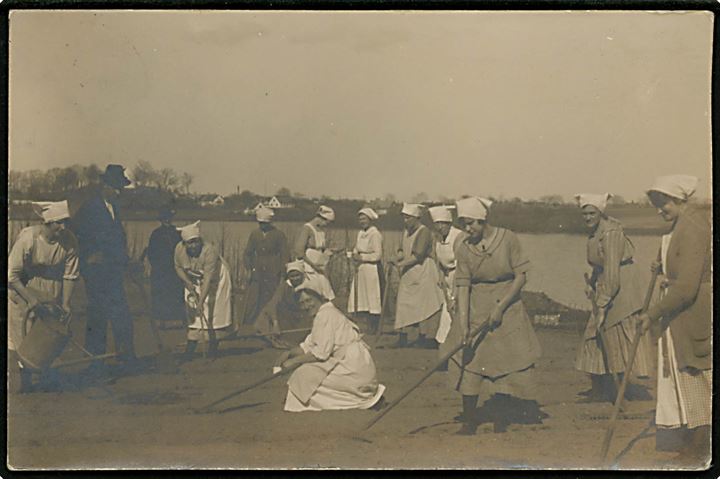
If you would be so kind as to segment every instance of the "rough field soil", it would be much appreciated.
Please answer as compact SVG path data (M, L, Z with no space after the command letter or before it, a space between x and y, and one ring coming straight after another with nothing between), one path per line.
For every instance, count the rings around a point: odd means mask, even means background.
M460 397L446 386L444 373L436 373L359 440L353 436L375 413L371 411L351 411L292 414L281 411L287 388L280 378L218 406L220 413L194 414L193 410L267 374L278 353L256 339L236 339L222 344L220 357L214 360L199 357L175 374L162 374L152 371L154 345L142 303L130 290L135 320L136 346L149 370L102 385L83 385L74 369L66 368L60 375L64 390L8 396L8 456L10 466L17 469L56 468L282 468L305 467L354 468L594 468L611 409L611 404L579 404L577 394L590 386L586 377L572 368L579 335L577 328L538 328L543 354L536 371L542 385L537 399L549 417L540 425L512 425L506 433L493 433L491 424L481 425L476 436L464 437L452 435L460 426L452 420L460 409ZM620 468L671 468L672 453L656 453L653 427L654 401L630 402L619 422L609 454ZM391 402L437 359L435 350L373 348L380 381L387 386L386 399ZM164 343L171 346L184 342L184 329L161 330ZM79 310L75 324L77 339L82 339L83 312ZM77 357L81 354L69 346L62 359ZM389 343L396 339L389 333L380 342ZM640 381L652 391L652 379ZM84 305L81 293L77 304Z

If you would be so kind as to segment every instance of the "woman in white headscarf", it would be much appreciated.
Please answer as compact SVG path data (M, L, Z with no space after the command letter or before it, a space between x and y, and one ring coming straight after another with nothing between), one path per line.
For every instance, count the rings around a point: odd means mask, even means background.
M653 266L664 274L661 299L640 317L646 330L650 326L656 336L660 336L656 420L659 427L678 428L684 425L691 434L680 453L679 459L693 461L698 466L710 458L710 435L712 416L712 255L711 234L708 213L688 205L688 200L694 193L699 179L685 175L674 175L657 178L647 195L663 219L672 224L672 231L662 239L661 263Z
M193 357L198 341L209 341L209 354L215 356L220 340L235 333L232 314L231 278L229 268L217 249L212 243L204 242L200 233L199 221L179 229L183 241L176 246L174 259L176 272L185 285L185 297L190 323L188 327L187 344L183 359L188 361Z
M297 367L288 380L288 389L284 409L291 412L349 409L369 409L379 403L386 388L377 381L375 365L368 346L363 341L358 326L342 314L323 294L324 288L317 277L306 281L297 288L301 308L314 318L311 332L300 345L282 354L274 366L286 369Z
M22 366L16 352L21 344L24 335L23 324L26 312L41 302L49 301L60 305L68 315L71 310L71 298L79 275L76 237L65 226L69 213L67 201L34 203L32 208L43 220L43 224L26 227L21 231L11 249L8 259L8 341L10 373L10 386L12 391L27 392L32 388L30 372Z
M614 375L620 382L627 367L631 346L637 327L637 314L643 307L644 289L639 280L637 266L634 261L634 248L619 221L604 214L610 194L578 194L576 199L586 225L590 232L587 242L587 261L592 269L591 275L586 275L586 294L593 304L593 309L578 350L575 368L590 375L592 386L583 402L615 402L616 391ZM639 376L648 376L650 369L647 341L641 341L632 370ZM627 399L649 399L648 394L630 384L625 395Z
M293 260L302 259L307 261L307 253L312 250L329 256L330 252L328 249L326 234L326 227L335 220L335 213L333 209L322 204L318 209L313 219L304 225L295 240L293 250Z
M428 209L430 214L437 237L435 244L435 255L439 272L441 276L441 287L445 299L442 310L439 327L435 338L438 343L443 343L449 331L451 323L451 314L454 314L455 292L454 278L456 267L455 250L457 245L465 236L463 231L453 226L451 210L446 206L436 206Z
M381 260L383 251L382 246L383 240L382 233L371 223L378 219L378 214L370 207L359 209L358 219L361 229L358 233L356 243L351 255L357 268L357 275L353 279L348 299L348 313L363 313L368 323L368 332L375 335L380 322L381 306L381 282L383 277ZM355 301L356 294L358 304L356 308ZM354 284L357 277L358 285ZM357 286L357 293L354 292Z
M482 408L487 420L494 422L494 432L504 432L510 423L539 423L546 416L535 401L536 385L533 366L540 356L540 346L520 297L531 263L524 253L516 235L507 229L496 227L486 221L491 201L483 198L471 197L456 202L458 219L464 224L467 235L457 246L455 252L457 264L455 282L457 291L456 314L445 342L440 345L441 356L462 343L466 346L450 358L448 366L448 377L453 388L463 395L463 412L459 418L463 423L458 435L474 435L479 423L486 418L480 417L477 405L480 394L488 399ZM489 332L474 339L468 333L484 325L491 327Z
M418 329L418 338L415 344L419 347L437 347L435 337L438 327L441 309L443 304L443 293L439 286L439 274L432 257L432 235L429 229L421 223L422 205L405 203L401 212L405 228L403 234L401 247L396 256L395 263L400 273L398 289L394 328L400 331L397 347L403 347L407 345L408 328L412 327Z

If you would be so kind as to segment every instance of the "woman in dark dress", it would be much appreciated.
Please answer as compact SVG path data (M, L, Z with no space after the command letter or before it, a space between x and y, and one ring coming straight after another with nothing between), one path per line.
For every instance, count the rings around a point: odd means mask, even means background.
M181 234L171 222L175 212L169 208L162 208L157 217L162 224L152 232L146 252L146 255L151 266L150 279L151 284L152 314L162 324L169 321L184 321L185 315L185 309L182 282L175 272L174 253L176 246L181 240Z

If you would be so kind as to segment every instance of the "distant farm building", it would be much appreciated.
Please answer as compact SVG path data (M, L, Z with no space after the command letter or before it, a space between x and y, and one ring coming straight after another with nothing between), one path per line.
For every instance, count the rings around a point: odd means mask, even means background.
M254 215L257 209L264 207L275 209L289 209L295 206L291 201L291 197L274 196L268 199L265 199L259 202L252 208L248 208L243 212L247 215Z
M202 195L199 199L200 205L203 207L216 206L220 206L224 205L225 201L224 197L220 195Z

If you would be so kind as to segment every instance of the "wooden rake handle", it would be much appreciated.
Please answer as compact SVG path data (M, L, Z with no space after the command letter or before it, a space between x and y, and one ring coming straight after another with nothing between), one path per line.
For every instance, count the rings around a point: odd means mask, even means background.
M291 368L285 368L276 373L271 373L264 376L258 380L212 402L200 408L195 409L194 412L201 414L210 412L211 408L217 405L241 394L256 388L274 379L285 375L297 368L295 367Z
M388 405L388 407L381 411L370 421L363 427L362 431L367 431L388 413L413 391L419 386L456 353L466 346L462 342L445 354L420 378L410 387L403 392L395 401ZM489 321L484 323L470 332L470 337L474 338L489 331L490 327Z
M627 367L618 391L610 421L602 444L600 455L602 463L606 460L609 449L610 443L614 434L616 422L620 411L621 405L630 376L641 338L643 334L642 325L638 324L632 344ZM658 275L658 272L654 271L652 275L644 301L642 312L646 312L649 307L653 294Z

